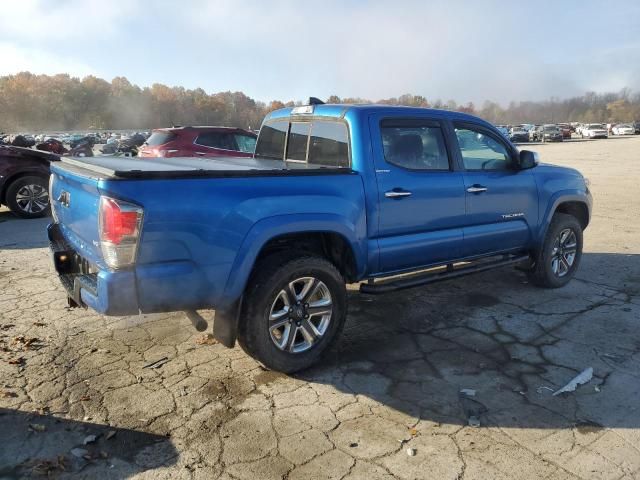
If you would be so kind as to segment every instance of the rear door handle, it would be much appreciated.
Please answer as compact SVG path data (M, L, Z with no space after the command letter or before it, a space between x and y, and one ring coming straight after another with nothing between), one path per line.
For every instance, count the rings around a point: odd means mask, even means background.
M486 187L479 185L474 185L470 187L465 190L470 193L479 193L486 192L488 189Z
M412 192L406 191L396 190L393 190L385 192L385 197L390 198L396 198L407 197L412 195Z

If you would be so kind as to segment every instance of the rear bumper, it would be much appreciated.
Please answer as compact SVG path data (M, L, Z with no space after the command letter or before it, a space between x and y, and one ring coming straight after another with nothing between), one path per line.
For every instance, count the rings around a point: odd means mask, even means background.
M62 284L66 289L70 306L88 307L102 314L114 316L138 314L140 312L138 304L135 274L133 270L113 271L100 269L93 265L75 250L73 246L65 239L58 223L51 223L47 229L54 266Z

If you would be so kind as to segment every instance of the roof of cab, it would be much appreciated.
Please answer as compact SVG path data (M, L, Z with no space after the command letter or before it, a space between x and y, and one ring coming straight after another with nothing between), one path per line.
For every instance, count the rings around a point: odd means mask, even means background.
M338 118L344 117L349 113L357 113L361 114L378 113L394 115L422 115L429 114L439 118L445 118L455 120L473 120L471 121L486 123L485 121L475 116L460 112L445 110L432 109L419 107L399 106L375 104L320 104L318 105L312 105L313 109L313 114L302 113L296 114L292 111L297 107L288 107L271 112L265 117L265 121L281 118L313 116L314 117L322 116Z

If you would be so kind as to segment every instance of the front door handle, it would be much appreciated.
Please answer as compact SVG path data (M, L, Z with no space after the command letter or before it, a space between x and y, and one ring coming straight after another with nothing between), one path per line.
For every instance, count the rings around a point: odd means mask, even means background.
M385 197L390 198L396 198L407 197L412 195L412 192L406 191L396 190L393 190L385 192Z
M465 190L470 193L479 193L486 192L488 189L486 187L479 185L474 185L470 187Z

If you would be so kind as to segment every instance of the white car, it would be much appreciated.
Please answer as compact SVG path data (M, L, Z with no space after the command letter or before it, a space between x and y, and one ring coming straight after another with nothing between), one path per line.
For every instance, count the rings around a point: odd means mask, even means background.
M631 135L635 134L635 129L633 125L629 124L618 124L618 125L613 126L612 131L614 135Z
M608 138L608 132L605 126L601 124L585 124L581 130L581 138Z

